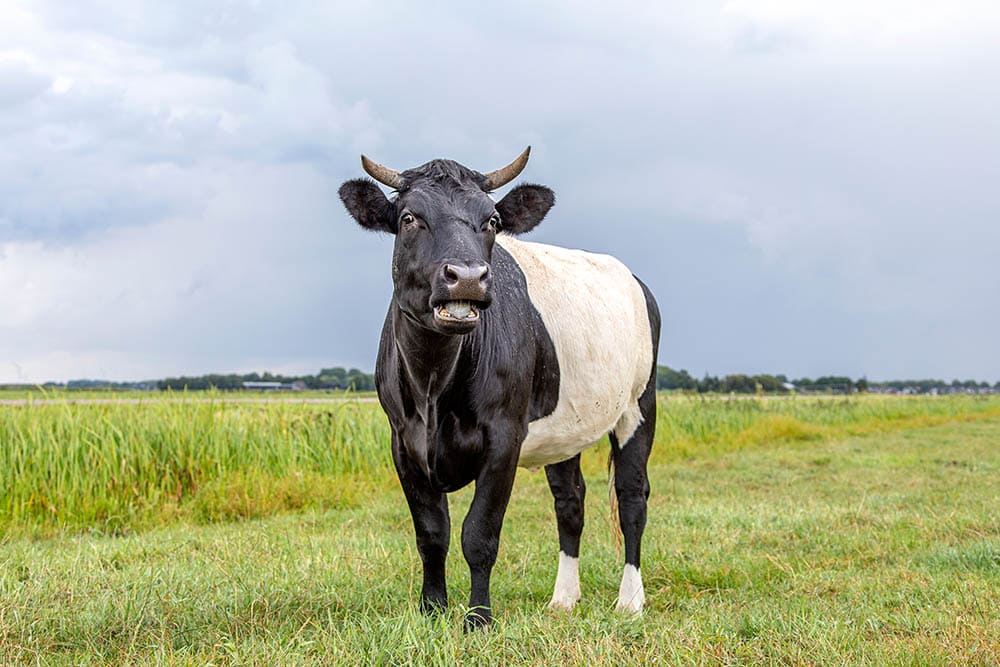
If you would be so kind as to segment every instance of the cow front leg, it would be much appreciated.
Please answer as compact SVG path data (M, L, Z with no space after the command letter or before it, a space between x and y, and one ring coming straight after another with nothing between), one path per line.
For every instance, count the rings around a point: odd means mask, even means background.
M470 607L465 619L466 630L488 625L492 622L492 614L490 596L490 576L497 557L501 527L510 497L516 470L517 454L516 450L500 458L489 461L477 477L474 497L462 527L462 542L463 552L470 569L471 580Z
M447 608L447 595L445 565L450 539L450 520L448 504L446 495L433 489L428 479L421 469L408 460L399 437L394 432L392 452L397 473L409 506L415 530L417 548L422 561L423 573L420 608L424 614Z

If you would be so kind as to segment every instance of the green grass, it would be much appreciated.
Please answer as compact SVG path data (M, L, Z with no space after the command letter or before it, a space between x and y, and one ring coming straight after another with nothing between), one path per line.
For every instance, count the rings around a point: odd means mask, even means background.
M190 400L230 398L264 399L273 400L330 399L364 397L375 397L375 391L321 390L289 391L247 391L243 390L231 391L163 391L100 389L69 389L27 385L19 388L0 388L0 400L56 400L69 401L99 399L137 399L149 401L168 400Z
M547 612L558 551L552 503L542 473L519 472L492 587L497 627L469 637L461 633L461 606L469 591L456 530L448 565L452 609L433 620L416 614L420 569L403 495L393 484L355 504L203 526L179 517L159 528L123 535L65 533L41 540L10 534L0 542L0 663L91 664L597 664L998 664L1000 655L1000 419L976 404L952 405L958 412L889 403L863 407L881 416L877 422L850 416L857 405L793 414L799 407L702 406L731 416L716 429L730 434L720 445L708 433L702 450L694 447L698 406L690 406L689 432L651 468L651 514L643 547L647 610L642 619L624 619L613 612L622 559L610 526L605 474L593 456L581 564L584 598L573 614ZM471 496L468 490L452 495L453 516L462 517ZM891 410L905 428L885 427Z
M376 404L351 402L323 404L274 403L254 404L228 402L219 394L207 402L158 401L146 404L53 404L0 407L0 487L8 490L0 499L0 525L15 530L45 533L74 527L119 532L185 519L203 522L260 516L308 506L318 508L348 504L370 491L374 480L386 481L391 463L387 448L377 446L388 441L388 427Z
M235 403L228 394L196 395L209 401L189 402L183 394L141 404L38 404L26 406L0 406L0 518L0 531L40 536L70 530L94 530L116 534L183 521L199 523L274 515L287 511L349 507L394 488L387 423L377 403L344 401L316 404L286 402L259 404ZM1000 397L900 398L729 398L661 397L653 465L777 443L811 444L827 439L1000 415ZM589 474L602 474L607 456L607 444L588 451L583 466Z

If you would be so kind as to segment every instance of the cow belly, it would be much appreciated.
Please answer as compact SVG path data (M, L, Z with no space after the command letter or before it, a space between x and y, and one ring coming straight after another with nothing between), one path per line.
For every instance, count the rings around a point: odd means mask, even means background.
M637 402L650 377L652 362L652 344L647 308L641 287L624 265L612 257L540 244L522 242L510 237L499 237L498 242L515 258L525 276L530 300L539 313L553 343L559 364L560 385L557 407L548 415L529 424L528 434L522 445L519 466L535 467L569 459L614 429L623 445L641 421Z

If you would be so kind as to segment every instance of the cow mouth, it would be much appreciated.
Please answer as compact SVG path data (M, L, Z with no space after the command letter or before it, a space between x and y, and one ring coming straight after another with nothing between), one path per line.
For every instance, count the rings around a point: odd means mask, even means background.
M480 317L480 305L474 302L468 301L455 300L442 303L434 306L434 316L437 321L450 324L473 323L477 322Z

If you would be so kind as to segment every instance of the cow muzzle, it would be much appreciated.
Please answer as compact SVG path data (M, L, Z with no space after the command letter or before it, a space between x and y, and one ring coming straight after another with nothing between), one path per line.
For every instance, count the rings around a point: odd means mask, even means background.
M481 310L490 305L492 278L489 265L484 262L469 262L449 261L442 264L437 276L433 306L435 321L448 325L463 325L475 324L479 319Z

